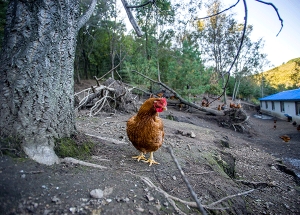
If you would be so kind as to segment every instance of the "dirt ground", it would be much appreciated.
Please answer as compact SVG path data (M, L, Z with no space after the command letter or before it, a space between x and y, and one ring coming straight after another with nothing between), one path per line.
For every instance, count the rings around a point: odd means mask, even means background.
M232 129L220 127L218 123L218 118L195 110L184 110L180 111L175 107L170 107L160 115L164 122L165 130L165 139L163 147L154 153L154 158L161 164L150 166L144 163L135 161L130 157L139 154L129 141L126 134L126 120L135 113L118 112L113 114L103 113L95 117L88 117L88 111L80 111L77 118L78 139L85 133L97 146L93 156L87 162L100 165L100 169L77 164L63 163L50 166L45 166L23 158L18 159L5 156L0 157L0 214L133 214L200 214L188 189L169 151L168 147L172 148L175 156L192 188L203 205L208 214L300 214L300 191L299 182L300 168L299 164L300 154L300 134L291 123L284 120L277 120L275 130L273 119L261 119L253 117L257 112L246 110L250 117L247 127L248 132L242 133L236 132ZM288 143L278 137L285 134L292 138ZM98 198L91 197L91 190L97 190L99 194ZM193 138L186 134L196 134ZM216 201L228 197L219 203Z

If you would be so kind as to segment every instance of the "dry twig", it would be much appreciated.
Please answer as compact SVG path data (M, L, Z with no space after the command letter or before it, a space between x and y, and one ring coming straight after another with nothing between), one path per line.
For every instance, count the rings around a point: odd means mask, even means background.
M60 161L64 163L68 163L77 164L85 166L92 167L100 169L107 169L107 167L91 163L75 159L76 158L66 157L60 160Z
M177 212L181 214L184 214L176 205L174 201L177 201L182 203L190 207L197 208L197 206L196 202L186 201L179 198L171 195L166 192L159 187L158 187L147 177L135 174L129 171L124 171L130 174L134 175L138 177L143 181L147 184L146 185L154 189L164 195L166 199L170 202ZM228 208L220 207L222 208L214 207L214 206L226 200L234 198L240 196L246 195L256 190L254 189L252 189L250 190L232 195L227 196L217 201L207 205L203 205L202 204L203 208L211 210L224 210Z

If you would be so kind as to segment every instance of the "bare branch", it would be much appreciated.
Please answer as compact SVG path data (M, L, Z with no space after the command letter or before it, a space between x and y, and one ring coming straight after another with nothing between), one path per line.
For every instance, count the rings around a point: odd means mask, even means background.
M182 103L189 106L199 110L202 111L211 113L215 115L223 115L225 114L221 111L219 111L205 107L202 107L190 102L189 102L183 98L174 90L162 82L156 81L152 79L141 73L134 70L131 71L134 72L138 74L151 81L160 85L174 94L180 101Z
M204 215L206 215L207 214L200 202L198 198L197 199L197 195L192 188L189 182L185 176L185 175L180 165L179 164L179 163L175 157L173 151L171 147L167 147L168 150L180 173L187 186L189 191L191 194L191 195L195 201L200 212Z
M239 193L232 195L227 196L219 200L208 205L207 204L207 208L208 206L209 208L214 206L228 199L229 199L240 196L249 194L250 193L256 190L254 189L252 189L241 193Z
M107 167L91 163L75 159L71 157L66 157L60 160L60 161L64 163L70 163L77 164L85 166L92 167L100 169L107 169Z
M118 145L119 144L123 144L128 145L128 143L123 141L119 141L119 140L107 137L98 136L86 133L84 134L88 136L89 136L105 141L113 143Z
M143 4L135 6L131 6L127 5L127 8L138 8L143 7L151 3L153 4L155 1L156 0L151 0Z
M165 197L172 205L179 214L186 214L179 210L174 201L177 201L194 208L197 208L197 206L196 202L188 201L183 200L177 197L173 196L169 194L159 187L154 184L149 178L144 176L138 175L128 171L124 171L130 174L134 175L138 177L143 181L150 187L163 194ZM246 195L256 190L257 189L252 189L250 190L232 195L227 196L219 200L208 205L203 205L203 208L213 210L224 210L229 208L222 208L212 207L214 206L221 203L222 202L229 199L244 195Z
M110 73L118 67L119 67L121 63L125 60L126 56L127 55L125 55L118 64L119 65L117 65L106 73L99 78L98 79L95 75L94 77L96 80L98 86L100 86L99 80L100 80L106 76L106 75Z
M131 23L133 27L136 32L137 36L141 37L141 35L142 37L144 33L143 33L138 25L135 20L129 8L128 9L128 5L126 1L127 0L121 0L126 11L128 18Z
M85 24L90 18L96 6L97 0L92 0L90 7L88 9L85 14L80 17L78 21L78 25L77 30L78 30L84 26Z
M276 12L279 20L281 21L281 27L279 31L276 36L278 36L281 31L283 27L283 20L280 16L278 9L275 7L273 3L269 2L267 2L259 0L254 0L256 1L267 5L271 5Z
M215 14L200 18L194 18L194 20L197 20L204 19L216 16L228 10L229 10L234 7L238 4L240 0L238 0L236 3L228 8L224 9L224 10L219 12Z
M209 104L210 104L215 101L221 97L226 93L226 89L228 85L230 76L230 73L235 63L238 58L244 41L246 29L247 27L247 22L248 12L247 7L246 0L243 0L245 13L244 22L243 31L239 47L236 55L228 71L227 72L227 77L228 75L226 82L225 86L224 86L222 94L218 97L210 102Z

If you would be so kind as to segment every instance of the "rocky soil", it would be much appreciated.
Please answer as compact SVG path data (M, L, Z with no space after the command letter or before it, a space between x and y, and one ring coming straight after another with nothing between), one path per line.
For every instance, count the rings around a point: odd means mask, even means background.
M161 164L150 166L130 158L138 153L128 140L126 133L126 120L135 113L102 113L95 117L88 117L88 111L80 111L77 118L78 140L88 137L97 145L91 158L84 161L99 165L95 167L65 162L51 166L41 165L25 158L13 158L6 156L0 156L0 214L127 214L200 214L199 210L170 153L171 148L190 185L208 214L300 214L300 191L297 174L300 170L297 164L300 154L300 134L291 123L283 120L277 120L275 130L273 119L259 119L254 117L255 112L247 111L250 117L247 127L248 132L240 133L219 126L217 117L207 115L194 110L184 110L180 111L175 107L171 107L160 115L164 122L166 135L163 147L154 153L154 158ZM278 137L285 134L292 138L288 143Z

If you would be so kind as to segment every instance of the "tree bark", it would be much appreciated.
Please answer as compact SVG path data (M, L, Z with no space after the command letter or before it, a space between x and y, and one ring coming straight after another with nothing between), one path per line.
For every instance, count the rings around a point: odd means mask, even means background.
M1 51L0 62L0 130L1 140L8 137L18 139L25 153L31 158L40 163L51 165L59 161L53 150L55 138L69 137L75 133L74 101L73 94L74 76L74 62L77 32L82 25L83 21L88 19L86 14L79 18L79 0L72 1L60 0L51 1L47 0L33 1L26 0L20 1L10 1L7 11L7 25L5 31L4 45ZM96 3L96 0L92 0L92 3L88 11L90 15Z

